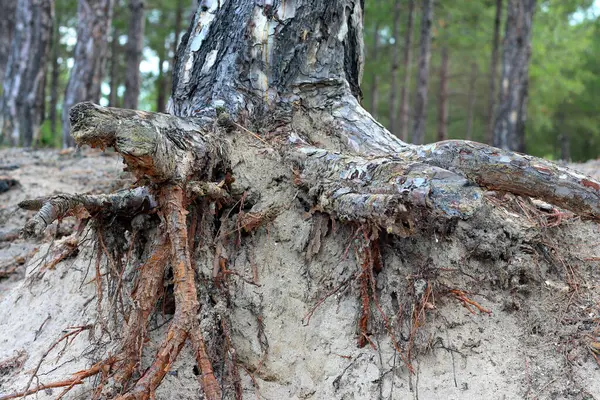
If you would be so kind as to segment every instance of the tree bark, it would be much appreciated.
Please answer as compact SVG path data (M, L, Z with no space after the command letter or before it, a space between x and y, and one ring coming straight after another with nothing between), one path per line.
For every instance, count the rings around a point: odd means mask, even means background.
M490 66L489 87L488 110L487 117L488 115L486 139L488 144L492 145L494 142L494 129L495 113L496 91L496 87L498 59L500 36L500 28L502 8L502 0L496 0L496 4L494 24L494 30L492 48Z
M468 103L467 120L467 125L465 137L466 140L472 140L472 134L474 114L476 101L476 84L478 73L478 65L474 61L471 65L471 73L469 83Z
M503 47L502 74L499 104L494 130L494 145L501 148L525 152L525 129L528 88L528 75L531 52L532 23L536 5L536 0L508 0L507 14L505 35Z
M72 106L79 102L88 100L98 102L101 94L101 84L105 73L104 68L106 57L108 38L108 33L112 17L112 0L79 0L78 7L77 41L74 53L74 64L71 71L64 97L62 116L63 132L63 147L71 147L75 144L70 134L69 111Z
M408 19L405 36L404 47L404 56L403 61L404 69L404 73L399 110L401 139L404 141L408 141L409 118L410 117L409 108L409 99L410 87L409 85L412 68L412 52L413 32L414 10L414 0L408 0Z
M448 140L448 80L449 54L448 47L444 45L441 51L440 82L438 100L438 141Z
M378 111L377 110L379 102L379 95L378 91L379 77L376 71L372 76L371 86L370 91L370 101L369 110L372 115L377 118ZM373 49L371 59L376 63L379 58L380 32L380 25L377 19L374 26L373 41ZM375 0L377 5L381 4L379 0Z
M0 124L2 128L5 142L14 146L18 145L31 146L38 137L43 114L44 102L43 96L47 63L50 49L54 13L53 0L20 0L17 4L15 20L15 29L10 52L4 76L2 101L0 105Z
M145 20L144 15L144 4L143 0L129 0L130 17L128 31L128 37L125 54L126 62L124 108L136 109L138 105L141 83L141 77L139 69L142 58Z
M422 5L421 33L420 42L419 69L417 83L417 94L415 103L414 118L415 118L412 139L413 144L424 144L425 134L427 114L427 105L428 97L427 93L431 52L431 33L433 14L434 0L423 0Z
M400 18L401 0L396 0L394 6L393 29L392 35L394 42L392 50L392 61L390 85L389 114L389 131L399 136L400 136L396 126L396 114L397 110L396 107L398 92L397 82L399 66L399 38Z
M14 0L0 0L0 9L3 10L3 16L0 20L0 81L3 80L5 68L8 61L15 24L15 15L17 2Z

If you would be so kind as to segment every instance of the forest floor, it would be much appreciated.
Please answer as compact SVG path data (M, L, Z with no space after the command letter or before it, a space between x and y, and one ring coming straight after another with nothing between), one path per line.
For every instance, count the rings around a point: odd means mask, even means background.
M316 268L297 280L315 279L307 287L314 292L300 293L305 286L295 285L291 271L286 284L263 294L274 297L264 311L270 354L260 372L249 367L261 357L252 357L262 348L241 323L232 335L243 367L244 398L365 399L375 398L390 399L600 399L600 355L593 351L600 340L600 226L568 216L557 225L551 216L534 212L530 204L511 197L507 200L497 200L499 207L486 223L481 220L461 222L450 238L404 240L397 246L406 256L394 260L391 249L384 264L417 265L423 273L423 260L413 253L426 249L428 268L439 268L438 287L466 290L468 296L492 311L490 315L471 311L450 295L435 298L420 331L421 344L413 356L414 376L401 367L385 333L376 336L379 352L369 346L358 350L354 342L358 305L357 297L344 290L321 304L308 328L294 316L305 314L326 291L315 288L325 280ZM86 268L93 257L90 249L33 279L51 243L71 232L75 223L67 218L58 229L53 226L41 241L19 239L17 233L31 214L16 207L21 200L60 193L105 193L127 184L119 155L90 150L72 151L0 149L0 174L18 180L20 184L0 195L0 395L23 388L46 351L69 326L93 323L94 294ZM73 340L66 355L50 353L33 383L76 371L98 357L90 352L86 339ZM193 358L187 353L172 367L156 399L197 399L199 389L192 372ZM302 233L287 225L285 212L273 225L265 243L280 244L287 230L291 238ZM387 295L393 304L401 295L389 289L404 277L382 272L377 283L381 298ZM571 166L600 180L600 160ZM269 288L268 279L282 280L285 262L276 269L265 268L260 279ZM333 244L323 244L322 265L327 265L329 253L334 254ZM242 310L231 319L244 322L248 317ZM59 391L40 393L39 398L55 398ZM156 321L156 332L165 330L161 321ZM460 278L450 274L450 270L461 270ZM313 329L318 333L306 333L302 329Z

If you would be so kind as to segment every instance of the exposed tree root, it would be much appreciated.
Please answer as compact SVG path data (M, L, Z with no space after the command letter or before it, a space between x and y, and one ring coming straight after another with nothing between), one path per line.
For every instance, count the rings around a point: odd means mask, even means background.
M41 235L49 224L59 219L73 215L81 219L96 213L102 212L108 215L128 215L132 217L143 212L147 212L156 206L156 202L146 187L139 187L134 189L121 191L106 195L62 194L46 198L27 200L19 203L19 207L27 210L38 211L35 216L28 220L22 232L25 237L37 237Z
M475 307L480 313L492 314L492 311L480 305L480 304L469 298L465 292L457 289L453 289L448 292L455 296L464 306L468 310L473 314L475 314L474 310L471 306Z
M59 397L63 397L66 392L76 386L83 383L85 379L96 375L100 373L107 374L111 365L116 361L113 357L95 364L88 369L76 372L68 379L54 382L47 384L42 384L30 389L20 392L12 394L1 396L0 400L7 400L21 398L38 392L43 390L55 388L65 388L65 391Z
M24 236L39 236L49 224L68 215L103 220L117 216L130 221L140 214L158 213L161 220L156 241L150 245L150 256L140 268L132 295L133 307L126 321L125 333L116 354L67 380L41 385L0 400L31 394L47 388L64 387L65 393L88 377L102 373L101 385L96 389L95 398L108 392L110 397L122 400L146 400L152 397L187 342L192 346L200 373L198 378L205 397L210 400L222 399L223 391L216 376L198 319L200 307L191 252L199 232L206 244L214 245L212 287L223 300L228 275L235 273L227 269L226 228L250 232L274 220L283 210L283 206L274 206L259 212L243 212L244 195L235 222L223 220L214 241L212 227L199 226L199 216L194 214L188 229L186 208L199 197L214 205L214 211L231 202L231 176L227 158L228 142L215 133L241 125L222 116L217 118L185 119L167 115L106 108L83 102L71 111L73 134L78 144L114 148L123 156L128 168L143 186L106 195L61 195L21 203L20 207L38 211L23 228ZM428 282L413 305L408 342L403 348L399 345L392 324L379 303L375 276L383 267L379 246L378 229L399 237L410 236L430 218L448 221L470 218L485 202L484 189L509 191L522 195L539 197L590 218L600 219L600 183L542 160L502 151L476 143L451 141L420 147L400 144L382 136L372 143L359 143L358 148L371 146L367 156L342 154L307 146L293 147L277 142L284 159L293 163L290 180L306 189L314 201L308 208L326 213L339 219L360 223L360 228L352 240L360 270L350 278L358 281L361 309L358 321L358 346L375 345L371 339L372 311L376 309L395 348L410 371L412 351L416 330L425 323L425 311L431 307L432 290ZM150 366L142 372L141 362L150 317L155 310L169 266L172 272L175 311L167 333ZM99 230L98 239L99 257L96 266L97 301L102 302L101 250L107 258L120 287L124 270L111 254L110 246ZM241 397L241 386L228 321L220 320L225 346L224 357L237 397ZM317 253L328 230L328 217L324 216L315 232L319 237L309 246L308 259ZM491 313L458 289L449 291L471 312ZM318 301L305 317L306 325L317 306L351 282L346 281ZM561 222L562 213L551 213L548 224ZM360 135L359 129L340 124L351 130L346 136ZM395 156L381 155L381 149L394 150ZM59 260L71 254L65 250L53 259Z

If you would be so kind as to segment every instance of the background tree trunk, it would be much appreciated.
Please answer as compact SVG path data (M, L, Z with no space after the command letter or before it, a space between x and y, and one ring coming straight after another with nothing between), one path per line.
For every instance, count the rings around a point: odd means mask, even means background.
M184 6L184 0L177 0L177 6L175 18L174 36L173 42L171 47L172 55L170 59L170 62L167 76L171 79L166 80L165 85L165 89L167 93L170 93L172 89L172 75L175 70L175 66L177 53L177 49L180 42L183 22L183 15L186 10ZM165 103L166 103L168 99L165 99Z
M478 65L474 61L471 65L471 73L469 83L468 103L467 120L467 124L465 138L467 140L472 140L472 134L474 114L476 101L477 97L476 88L476 83L478 75Z
M494 146L507 149L525 152L525 129L528 87L529 62L531 54L532 23L536 5L536 0L508 0L507 5L507 14L505 36L503 46L502 73L499 105L494 130Z
M125 85L124 104L124 108L137 109L140 94L141 78L139 67L143 56L144 30L145 23L144 12L144 4L143 0L129 0L130 19L128 29L128 39L125 52L126 64Z
M404 74L399 108L400 122L400 127L401 139L408 142L409 116L410 118L409 107L410 80L412 68L412 52L413 32L414 10L414 0L408 0L408 19L405 36L404 45L404 56L403 60L404 70Z
M75 47L74 62L65 93L62 113L63 147L70 147L75 144L70 134L69 111L72 106L79 102L88 100L98 102L101 94L101 84L105 73L104 68L106 57L109 27L111 26L112 10L112 0L79 0L78 9L77 42Z
M494 24L494 28L492 48L490 66L489 87L488 110L487 133L486 135L487 143L491 145L494 143L494 131L495 111L496 93L495 91L496 87L498 59L500 36L500 29L502 6L502 0L496 0L496 4Z
M438 100L438 141L448 140L448 79L449 57L448 47L443 45L441 52L440 78L440 82Z
M399 51L400 43L399 38L400 20L401 0L395 0L394 6L393 29L392 38L393 36L392 58L392 62L390 84L389 115L389 125L388 129L393 133L400 137L400 134L397 130L396 122L397 118L396 113L397 112L396 105L398 94L398 87L397 82L399 66Z
M4 76L4 72L9 56L15 23L15 16L17 1L13 0L0 0L0 10L2 10L2 18L0 18L0 81L2 81Z
M379 78L378 73L374 73L372 76L371 86L370 91L371 93L369 109L370 113L377 119L378 111L377 111L379 100L379 86L378 88ZM380 25L377 19L374 26L373 41L373 47L371 57L376 63L379 57L380 37ZM380 0L374 0L376 4L380 5Z
M166 45L164 50L158 54L159 57L157 69L158 69L158 77L156 82L157 88L157 102L156 106L157 112L166 112L167 90L167 83L166 74L163 65L165 61Z
M427 94L431 53L431 35L434 1L432 0L423 0L422 5L421 33L420 42L419 69L417 83L417 92L414 113L414 120L415 118L412 140L413 144L424 144L427 114L427 104L428 98Z
M31 146L38 135L43 113L44 103L43 95L47 62L51 43L54 9L52 0L19 0L16 11L15 24L15 29L4 77L0 122L7 143L14 146L18 145Z
M57 108L59 95L58 90L60 75L60 66L58 61L60 54L60 36L59 32L60 20L60 16L57 14L53 30L52 47L52 53L51 57L52 61L52 65L50 87L50 106L49 116L53 140L58 135L57 128Z
M110 50L110 61L109 84L110 88L109 101L109 106L114 107L118 107L118 98L119 76L118 70L119 66L120 45L118 40L120 33L117 27L113 26L112 33L111 45Z

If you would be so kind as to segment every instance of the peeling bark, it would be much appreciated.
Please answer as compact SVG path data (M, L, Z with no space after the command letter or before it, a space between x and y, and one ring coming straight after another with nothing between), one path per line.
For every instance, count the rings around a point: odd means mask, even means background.
M112 0L79 0L78 7L77 42L75 47L74 62L65 93L62 113L63 135L63 147L72 147L75 143L70 135L69 116L69 109L78 102L87 101L99 102L101 92L100 92L104 71L108 39L108 33L112 17Z
M15 24L14 34L4 74L2 99L0 103L0 125L2 129L4 142L14 146L31 146L39 135L39 128L42 122L44 102L43 93L45 84L46 66L50 49L54 13L53 0L19 0L16 5Z

